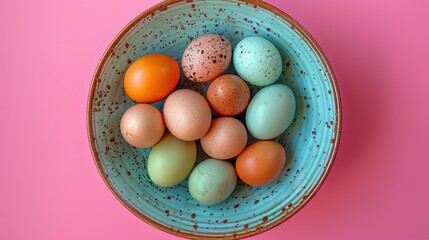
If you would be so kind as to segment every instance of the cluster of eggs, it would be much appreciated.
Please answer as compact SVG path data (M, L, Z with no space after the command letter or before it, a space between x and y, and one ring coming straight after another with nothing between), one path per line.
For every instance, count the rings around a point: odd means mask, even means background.
M143 56L131 64L125 75L124 88L129 97L138 103L127 110L121 118L120 129L125 140L131 145L138 148L151 148L147 163L149 177L156 184L163 187L171 187L180 183L189 176L188 186L191 196L200 203L209 205L223 202L234 190L238 177L244 182L253 186L265 185L276 179L283 169L286 161L286 154L282 145L272 139L282 134L291 124L295 111L295 99L291 90L284 84L275 84L282 72L282 60L278 49L269 41L260 37L250 37L242 39L233 50L227 38L219 34L207 34L193 40L184 51L181 62L183 72L189 81L200 82L211 82L208 88L206 98L196 91L189 89L176 89L180 78L180 67L177 61L171 57L163 54L151 54ZM203 151L210 157L195 166L197 155L196 140L199 140ZM263 87L252 99L248 84ZM150 104L166 98L162 112ZM231 61L238 75L224 74ZM245 111L245 125L235 117ZM248 144L248 132L259 141ZM212 111L220 116L213 119ZM235 159L235 166L228 160Z

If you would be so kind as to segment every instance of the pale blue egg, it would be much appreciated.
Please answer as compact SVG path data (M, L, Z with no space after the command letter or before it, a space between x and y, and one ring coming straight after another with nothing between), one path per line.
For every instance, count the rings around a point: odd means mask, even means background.
M233 63L238 75L251 84L257 86L267 86L277 81L281 74L282 70L282 61L281 56L277 48L268 40L264 38L255 36L245 38L238 43L233 52Z
M294 95L290 88L283 84L274 84L261 89L253 98L249 104L246 113L246 123L248 131L256 138L261 139L271 139L281 135L290 125L296 112L296 103Z
M221 202L231 195L237 183L237 176L234 167L230 162L226 161L209 158L198 164L193 170L190 175L188 185L191 196L197 201L206 205L213 205Z

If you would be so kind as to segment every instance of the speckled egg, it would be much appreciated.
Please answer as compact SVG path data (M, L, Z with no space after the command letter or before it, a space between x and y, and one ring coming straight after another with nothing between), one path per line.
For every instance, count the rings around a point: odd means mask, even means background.
M248 86L244 80L239 77L235 75L229 74L225 74L215 79L210 85L207 91L207 100L214 111L219 114L223 116L235 116L239 114L245 110L250 100L250 91Z
M207 133L211 123L211 110L205 98L199 93L193 90L187 89L181 89L175 91L168 96L164 104L163 112L165 123L169 131L176 137L185 141L193 141L199 139Z
M240 154L246 146L247 140L247 131L244 125L238 120L234 118L230 117L221 117L213 120L209 130L205 136L201 138L200 142L203 149L208 155L214 158L221 159L228 159L233 158Z
M182 57L182 68L184 73L187 78L195 82L204 82L212 80L219 76L226 70L230 63L232 54L232 48L230 42L225 36L218 34L207 34L194 39L186 48Z
M233 63L238 75L251 84L257 86L266 86L273 83L278 80L282 72L282 61L281 56L277 48L268 40L261 37L253 36L245 38L238 43L234 50L233 57Z

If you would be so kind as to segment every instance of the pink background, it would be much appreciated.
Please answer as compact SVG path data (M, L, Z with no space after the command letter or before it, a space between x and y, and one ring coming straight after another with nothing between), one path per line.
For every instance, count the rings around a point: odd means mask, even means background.
M317 40L329 58L337 77L341 91L343 107L343 136L337 158L330 175L322 188L307 206L291 219L272 230L257 236L252 239L369 239L429 239L429 112L428 43L429 31L428 4L423 0L362 0L356 1L326 0L322 1L270 0L269 2L287 12L300 22ZM104 50L119 31L138 14L159 1L134 1L113 0L97 1L18 0L2 2L0 9L0 72L1 76L0 97L1 116L0 121L0 182L1 186L0 211L0 239L175 239L172 236L153 228L140 220L119 203L105 185L98 173L92 159L86 134L86 108L88 91L94 70Z

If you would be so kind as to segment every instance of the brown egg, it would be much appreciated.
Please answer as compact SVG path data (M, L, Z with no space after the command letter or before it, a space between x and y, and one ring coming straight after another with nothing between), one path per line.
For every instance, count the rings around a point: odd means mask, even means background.
M162 137L164 133L165 129L162 113L156 108L151 105L147 104L138 104L129 108L123 115L121 119L120 126L120 130L122 135L127 142L131 145L138 148L143 148L150 147L156 144Z
M248 86L244 80L239 77L235 75L229 74L225 74L215 79L210 85L207 92L207 99L210 105L215 112L221 115L226 116L234 116L239 114L245 110L249 103L250 99L250 91Z
M276 141L258 141L248 145L237 158L235 166L238 175L242 181L252 186L262 186L271 182L279 176L285 166L286 158L286 153L284 147Z
M164 104L163 112L165 123L169 131L176 137L185 141L193 141L199 139L207 133L211 123L211 110L205 98L199 93L195 91L187 89L181 89L175 91L168 96Z
M207 34L194 39L186 48L182 57L182 69L187 78L195 82L204 82L212 80L221 75L227 68L230 63L232 54L232 48L230 43L227 38L219 34Z
M229 159L235 157L240 154L245 147L247 142L247 132L245 126L238 120L234 118L230 117L221 117L213 120L209 130L205 136L200 139L200 142L203 149L209 156L218 159Z

